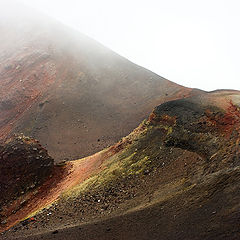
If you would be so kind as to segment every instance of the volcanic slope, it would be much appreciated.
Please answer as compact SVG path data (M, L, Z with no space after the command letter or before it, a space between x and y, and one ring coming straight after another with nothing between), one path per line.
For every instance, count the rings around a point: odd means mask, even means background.
M180 98L199 92L200 91L188 89L173 83L141 67L134 64L86 36L34 11L13 2L1 3L0 10L0 105L0 139L4 140L15 133L21 133L39 140L55 160L74 159L92 154L106 147L111 145L130 132L149 114L153 107L168 100Z
M239 147L240 133L240 91L216 91L210 93L164 103L155 108L147 120L145 120L129 135L116 144L94 155L80 160L67 162L65 166L57 167L67 172L56 185L54 174L48 181L53 182L55 187L51 190L51 184L47 183L47 191L43 192L44 186L39 190L41 198L36 193L33 199L29 198L18 211L9 214L1 226L1 231L11 228L1 236L4 240L16 237L21 239L128 239L238 239L240 235L239 226L239 213L240 191L239 185L240 175Z

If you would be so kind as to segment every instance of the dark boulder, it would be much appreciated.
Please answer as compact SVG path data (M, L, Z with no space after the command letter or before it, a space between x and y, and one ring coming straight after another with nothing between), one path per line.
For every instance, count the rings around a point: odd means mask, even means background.
M44 182L46 178L50 176L53 168L54 160L48 155L47 150L42 147L37 140L22 136L13 138L0 147L0 205L1 207L15 199L21 195L25 194L29 190L35 188Z

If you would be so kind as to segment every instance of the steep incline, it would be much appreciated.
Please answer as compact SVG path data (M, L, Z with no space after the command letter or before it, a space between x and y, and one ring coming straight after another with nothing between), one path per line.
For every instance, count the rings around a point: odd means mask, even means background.
M190 95L196 92L173 83L147 70L132 63L91 39L40 14L10 1L10 3L1 3L0 10L0 133L0 139L4 139L16 132L36 138L48 149L51 156L56 160L67 158L74 159L94 153L115 142L135 128L149 113L153 107L168 100L180 98Z

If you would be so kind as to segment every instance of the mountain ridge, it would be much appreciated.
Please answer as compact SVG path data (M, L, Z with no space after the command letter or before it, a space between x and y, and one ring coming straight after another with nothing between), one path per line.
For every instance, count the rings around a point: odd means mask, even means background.
M30 13L24 8L19 8L16 16L10 16L1 27L2 35L0 53L1 64L0 69L1 94L0 101L0 137L2 141L15 133L30 136L39 140L42 145L47 148L50 154L55 160L74 159L92 154L114 143L127 134L133 129L149 114L153 107L165 101L196 94L202 91L182 87L159 76L129 61L98 43L82 34L34 12ZM5 16L1 14L2 23Z

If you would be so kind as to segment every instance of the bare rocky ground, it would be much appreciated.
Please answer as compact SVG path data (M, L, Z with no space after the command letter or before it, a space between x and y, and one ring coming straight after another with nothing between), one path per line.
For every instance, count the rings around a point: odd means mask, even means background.
M84 159L67 163L58 169L65 169L70 166L68 174L58 180L57 189L59 185L63 187L61 194L54 200L50 206L39 209L33 214L25 213L26 218L1 235L2 239L168 239L239 239L239 203L240 197L239 180L240 176L239 159L239 136L240 132L239 91L219 91L185 99L168 102L156 107L148 119L144 122L128 136L113 146L99 153ZM76 183L72 185L72 180L87 172L91 175L84 179L80 178ZM50 198L52 194L50 190L43 198Z
M185 88L153 73L131 62L84 35L40 14L20 5L20 3L12 2L13 7L6 9L5 5L0 3L0 81L1 85L0 92L0 142L16 133L26 135L38 140L48 150L50 155L57 161L66 160L72 160L91 155L115 143L128 134L146 118L155 106L163 102L196 94L202 91ZM8 0L9 4L11 7L12 0Z
M10 14L0 3L0 83L0 190L0 239L99 239L172 239L240 239L239 227L240 213L239 209L240 195L239 183L240 173L239 145L240 137L240 95L238 91L215 91L207 94L199 90L184 88L128 61L95 41L37 13L30 12L20 5ZM97 152L117 142L118 143L100 152ZM15 132L21 136L14 138ZM21 133L34 137L25 137ZM68 161L59 163L63 159Z

